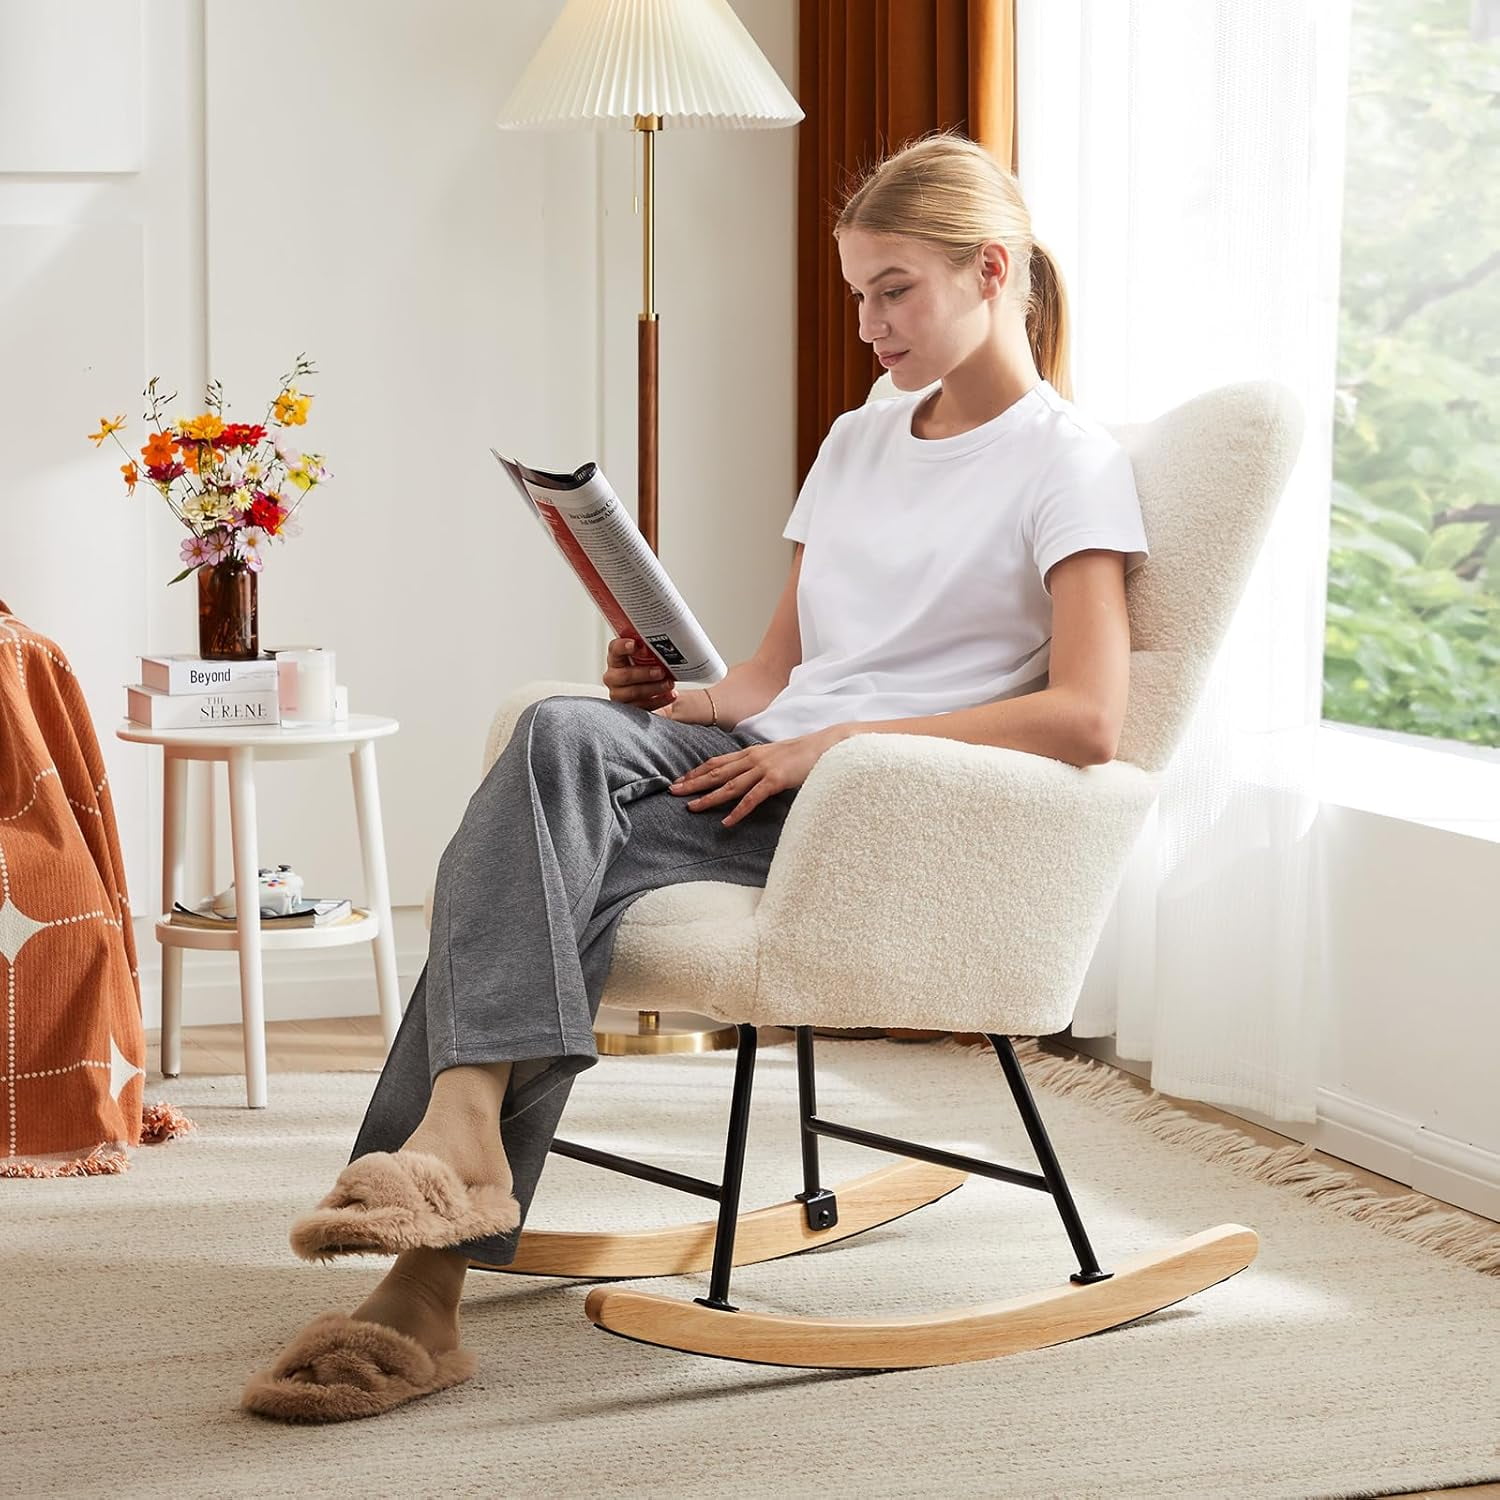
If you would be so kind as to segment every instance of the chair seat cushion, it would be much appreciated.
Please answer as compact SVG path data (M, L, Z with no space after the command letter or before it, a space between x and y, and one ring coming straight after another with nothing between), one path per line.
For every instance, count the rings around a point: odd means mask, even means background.
M632 903L621 920L602 1004L629 1009L686 1009L729 1021L750 1019L756 987L759 935L754 915L764 893L760 887L702 880L650 890Z

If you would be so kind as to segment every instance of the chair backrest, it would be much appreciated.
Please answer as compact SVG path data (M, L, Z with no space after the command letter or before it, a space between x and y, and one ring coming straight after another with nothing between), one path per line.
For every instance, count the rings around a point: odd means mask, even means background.
M1170 758L1239 601L1300 448L1303 416L1293 393L1275 382L1257 381L1218 387L1147 422L1109 429L1131 457L1150 550L1150 558L1128 578L1126 587L1132 644L1129 700L1117 756L1150 771L1160 771ZM872 386L869 400L897 393L886 374Z

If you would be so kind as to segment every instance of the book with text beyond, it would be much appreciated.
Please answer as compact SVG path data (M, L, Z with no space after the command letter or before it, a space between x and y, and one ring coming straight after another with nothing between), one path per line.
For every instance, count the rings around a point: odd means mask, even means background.
M277 685L277 663L274 657L264 655L244 661L215 661L181 653L140 656L141 685L170 695L244 692L254 690L274 690Z
M663 666L670 681L689 687L709 687L726 677L726 665L597 465L589 462L570 474L533 470L490 449L530 509L582 583L617 636L631 636L638 644L631 663L640 666Z
M127 691L127 717L133 723L155 729L206 728L227 725L276 726L280 723L278 697L275 687L242 691L195 694L171 694L144 686L128 686Z

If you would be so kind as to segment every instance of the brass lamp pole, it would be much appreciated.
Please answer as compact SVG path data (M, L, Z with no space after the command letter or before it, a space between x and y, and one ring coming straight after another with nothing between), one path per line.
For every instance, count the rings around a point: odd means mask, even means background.
M659 319L655 304L655 138L668 122L679 128L774 128L798 123L804 114L725 0L569 0L520 79L497 122L501 128L594 128L626 125L641 136L643 155L643 308L638 320L638 527L653 552L658 551L659 403ZM633 1014L602 1006L595 1024L595 1042L602 1054L702 1051L735 1046L736 1029L690 1013L647 1010Z

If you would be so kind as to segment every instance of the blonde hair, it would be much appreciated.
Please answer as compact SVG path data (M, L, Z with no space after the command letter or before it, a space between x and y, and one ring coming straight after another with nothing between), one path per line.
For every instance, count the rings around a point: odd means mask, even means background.
M944 253L956 270L972 266L984 244L997 241L1005 245L1013 268L1014 296L1023 299L1026 333L1038 371L1063 397L1071 399L1066 288L1054 259L1033 237L1030 217L1016 178L981 145L955 133L941 132L917 140L878 163L848 196L835 224L835 238L847 229L908 237L929 244Z

